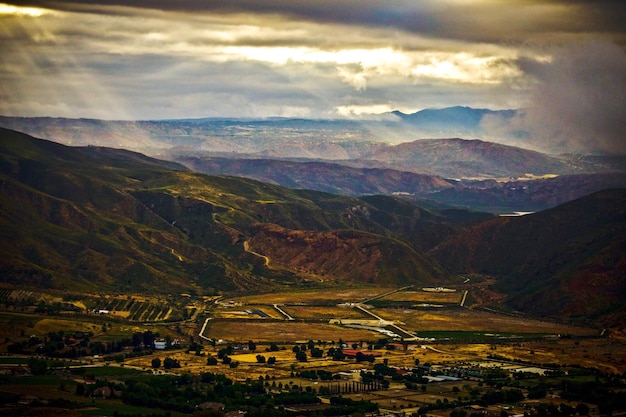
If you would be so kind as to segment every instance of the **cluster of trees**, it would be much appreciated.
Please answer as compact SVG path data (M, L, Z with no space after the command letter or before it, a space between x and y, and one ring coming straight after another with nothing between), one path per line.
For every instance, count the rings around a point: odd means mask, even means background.
M152 359L151 364L153 368L157 369L161 367L162 364L165 370L166 369L181 368L181 366L178 360L168 357L166 357L163 361L163 362L158 358L156 358Z
M532 417L568 417L577 415L581 416L585 416L589 414L589 407L583 403L578 404L575 408L563 403L557 406L553 404L540 404L534 409L528 412L525 412L525 416ZM464 410L460 409L456 409L451 412L450 417L467 417L468 413ZM484 417L484 414L477 412L471 412L468 417Z
M604 380L598 378L594 381L583 382L574 380L562 380L560 388L560 397L573 401L580 401L598 404L598 410L603 414L609 414L614 411L626 409L626 396L619 387L624 384L616 377L610 377Z
M319 369L321 370L304 370L296 375L308 379L315 380L319 379L323 381L328 381L341 378L337 376L333 376L334 373Z
M132 352L140 352L146 350L151 351L155 340L160 334L149 331L134 333L131 338L124 338L116 341L102 342L93 342L89 339L94 336L92 332L65 332L61 330L56 332L50 332L43 337L31 336L28 341L14 343L8 346L8 351L15 354L34 353L56 358L76 358L81 356L96 355L105 355L119 353L132 346Z
M224 412L238 410L246 412L248 417L283 417L292 416L291 412L285 411L284 406L320 403L319 399L313 390L302 390L295 385L287 392L271 393L266 390L262 381L234 382L223 375L206 372L195 378L189 375L173 376L127 381L121 389L123 401L127 404L188 413L192 413L202 402L216 402L224 404ZM356 401L339 398L331 398L332 407L321 410L319 416L336 416L377 411L377 405L367 401Z
M90 344L90 338L94 334L91 332L65 332L61 330L57 332L50 332L41 338L37 336L31 336L27 341L14 343L8 346L9 353L19 354L28 353L35 353L52 357L63 358L73 358L89 352Z
M263 355L259 354L260 355L256 355L257 364L258 363L267 363L268 365L272 365L276 363L276 357L272 356L271 356L267 358Z

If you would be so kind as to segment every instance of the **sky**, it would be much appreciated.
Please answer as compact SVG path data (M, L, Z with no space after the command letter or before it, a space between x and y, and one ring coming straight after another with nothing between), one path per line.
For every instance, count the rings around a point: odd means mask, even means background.
M41 116L130 120L220 117L380 118L394 109L409 113L424 109L459 105L495 109L525 109L515 120L484 120L484 128L494 135L506 135L520 129L531 132L536 141L547 140L607 151L624 151L626 124L626 3L621 0L256 0L181 0L121 1L37 1L0 4L0 116Z

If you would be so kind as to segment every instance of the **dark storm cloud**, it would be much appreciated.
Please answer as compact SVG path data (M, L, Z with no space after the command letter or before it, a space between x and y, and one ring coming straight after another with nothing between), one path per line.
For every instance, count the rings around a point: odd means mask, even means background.
M539 60L535 58L523 58L519 60L519 67L527 74L537 80L526 107L517 118L506 121L486 118L482 125L493 134L503 134L519 131L527 132L534 147L555 152L585 152L616 153L626 154L626 55L623 50L614 44L604 41L586 41L564 46L553 52L551 60Z
M487 0L471 2L456 0L423 0L419 1L391 0L382 1L378 0L307 0L297 1L268 0L264 1L250 0L231 0L125 1L119 0L106 2L89 0L78 3L66 2L30 1L31 5L68 10L84 10L87 6L93 11L104 10L110 14L112 5L138 8L185 12L280 14L289 17L309 21L395 28L427 36L486 41L519 41L546 36L580 35L593 33L611 37L613 41L626 46L624 23L626 19L626 2L615 0L574 0L512 0L505 2L497 0Z

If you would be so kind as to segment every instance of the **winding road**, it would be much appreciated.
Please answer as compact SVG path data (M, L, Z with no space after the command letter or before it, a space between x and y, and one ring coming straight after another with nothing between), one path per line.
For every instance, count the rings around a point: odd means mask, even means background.
M244 241L243 244L244 251L251 254L264 259L265 265L267 267L269 267L270 262L270 258L266 256L250 250L248 241Z

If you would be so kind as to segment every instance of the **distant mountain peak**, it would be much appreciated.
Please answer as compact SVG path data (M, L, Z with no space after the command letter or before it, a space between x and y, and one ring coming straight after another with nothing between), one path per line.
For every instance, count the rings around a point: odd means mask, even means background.
M391 113L406 122L422 128L433 129L441 129L458 128L472 130L479 129L481 120L486 115L497 115L506 118L512 117L516 114L516 110L494 110L483 108L474 108L466 106L454 106L443 108L427 108L414 113L407 114L396 110Z

